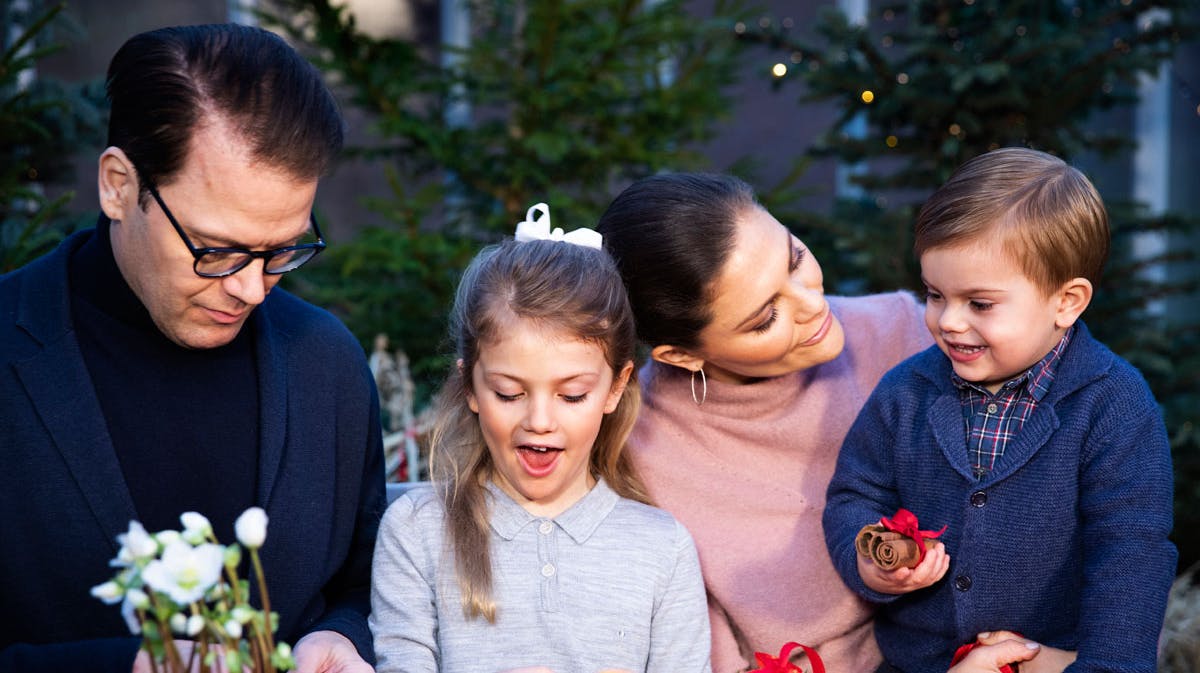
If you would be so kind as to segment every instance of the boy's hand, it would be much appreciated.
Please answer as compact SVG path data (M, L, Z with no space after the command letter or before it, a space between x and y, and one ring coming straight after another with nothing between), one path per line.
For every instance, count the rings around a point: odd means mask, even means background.
M857 555L857 565L859 574L866 586L878 592L888 594L902 594L930 586L940 580L948 570L950 560L943 544L939 542L928 543L925 558L914 568L900 567L890 571L881 569L868 558L861 555Z

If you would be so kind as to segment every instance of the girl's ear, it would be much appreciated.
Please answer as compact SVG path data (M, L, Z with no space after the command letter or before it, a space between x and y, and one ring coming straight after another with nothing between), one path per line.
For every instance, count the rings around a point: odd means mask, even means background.
M472 381L470 379L470 374L464 370L464 364L461 358L456 361L456 366L458 375L463 378L463 388L467 401L468 405L472 412L479 414L479 405L476 397L473 391Z
M1089 304L1093 295L1093 288L1090 281L1081 277L1076 277L1063 284L1057 292L1058 304L1055 315L1055 326L1064 329L1073 325Z
M612 413L617 407L629 381L633 370L634 365L632 361L627 361L613 382L606 400L603 411L605 414Z
M704 366L705 360L679 347L668 345L661 345L653 348L650 353L651 358L662 363L693 371L700 369Z
M128 208L138 208L138 182L135 169L121 148L109 147L100 156L98 163L98 175L97 180L99 201L101 209L110 220L117 222L127 219Z

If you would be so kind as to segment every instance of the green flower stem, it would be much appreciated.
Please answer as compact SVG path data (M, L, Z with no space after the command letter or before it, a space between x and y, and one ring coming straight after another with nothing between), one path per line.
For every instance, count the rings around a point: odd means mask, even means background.
M172 665L171 669L175 671L186 671L183 662L175 645L175 642L167 624L159 622L159 631L162 638L162 643L168 659Z
M269 665L269 653L273 652L275 648L272 625L270 601L265 580L265 576L257 549L251 547L249 551L260 591L264 621L264 628L255 630L263 656L268 659L265 663ZM262 669L266 671L273 671L273 667Z

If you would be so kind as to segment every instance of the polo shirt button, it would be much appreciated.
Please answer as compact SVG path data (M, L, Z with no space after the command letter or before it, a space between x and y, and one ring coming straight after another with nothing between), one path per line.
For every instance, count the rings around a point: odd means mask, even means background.
M987 407L987 413L992 414L997 413L998 407L995 403L989 403Z
M970 497L970 501L971 505L977 508L981 508L986 505L988 497L985 491L976 491Z
M542 567L541 572L543 576L548 578L554 575L556 571L554 564L547 563Z
M972 585L972 581L970 577L966 575L959 575L954 579L954 584L957 589L964 592L970 589Z
M540 524L538 529L541 534L546 535L550 534L553 529L553 525L549 520L545 521Z

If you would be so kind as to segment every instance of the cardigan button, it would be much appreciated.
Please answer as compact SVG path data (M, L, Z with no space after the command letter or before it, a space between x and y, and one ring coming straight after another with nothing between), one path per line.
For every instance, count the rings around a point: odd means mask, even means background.
M970 577L966 575L960 575L955 578L954 583L955 587L960 591L966 591L970 589L972 585L972 581Z
M970 499L971 505L977 508L981 508L986 505L988 497L985 491L978 491L971 494Z

